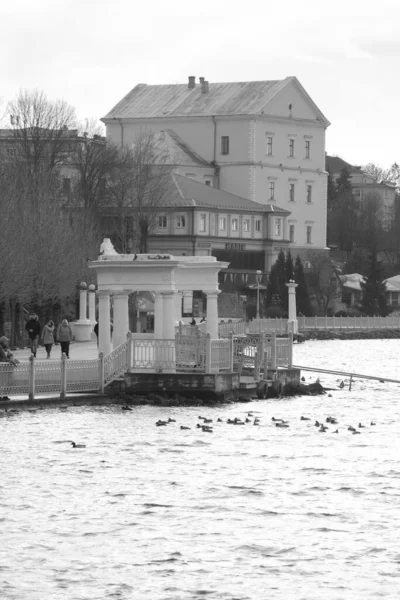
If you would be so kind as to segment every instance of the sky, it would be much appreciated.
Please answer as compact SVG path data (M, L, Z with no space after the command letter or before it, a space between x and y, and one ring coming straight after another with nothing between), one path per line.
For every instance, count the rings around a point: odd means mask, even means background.
M44 91L49 99L62 98L75 107L78 119L101 118L138 83L158 84L186 83L189 75L203 76L210 82L265 80L296 76L331 124L327 131L326 150L357 166L372 162L385 168L400 159L397 136L400 101L400 35L399 31L400 3L396 0L337 0L330 4L316 0L254 1L247 3L230 0L204 0L196 3L180 0L141 2L129 0L14 0L0 3L0 114L21 89L38 89Z

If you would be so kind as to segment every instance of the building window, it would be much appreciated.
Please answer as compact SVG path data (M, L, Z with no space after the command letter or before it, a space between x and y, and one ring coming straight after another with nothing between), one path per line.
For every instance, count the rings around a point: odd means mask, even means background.
M312 226L307 225L306 231L307 243L310 244L312 243Z
M231 230L235 232L239 231L238 230L238 219L235 218L231 220Z
M204 185L211 186L211 181L210 180L206 180L205 183L206 184Z
M221 154L226 155L230 154L229 153L229 136L221 136Z
M249 219L245 219L243 222L243 231L246 232L250 232L250 221Z
M255 222L255 231L257 232L261 232L261 220L257 219Z
M392 297L392 305L398 306L398 297L399 293L397 292L393 292L391 293Z
M267 137L267 155L271 156L273 153L273 138L271 137Z
M294 157L295 141L294 139L290 139L289 142L289 157Z
M226 218L224 217L220 217L219 220L219 229L223 231L227 230L226 229Z
M269 200L275 200L275 182L271 182L273 181L269 182Z
M206 232L206 214L200 214L200 232Z
M312 185L307 185L307 203L311 203L312 201Z
M294 202L295 198L295 186L292 182L289 186L289 200L292 202Z
M167 218L164 214L163 216L159 216L158 223L159 228L166 228L167 226Z
M310 158L310 154L311 142L308 140L306 140L305 143L305 158Z
M295 241L294 238L295 227L292 223L289 227L289 240L290 242L294 242Z
M185 228L185 216L183 215L178 215L177 218L176 225L177 223L177 228Z
M282 222L281 218L276 218L275 221L275 236L280 237L282 234Z

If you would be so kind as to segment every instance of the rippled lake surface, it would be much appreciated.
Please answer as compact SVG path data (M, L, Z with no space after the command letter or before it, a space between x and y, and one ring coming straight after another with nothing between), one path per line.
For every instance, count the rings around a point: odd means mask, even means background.
M121 407L77 407L21 412L0 418L0 596L2 600L208 599L351 600L399 597L400 584L400 466L399 462L400 384L356 379L351 390L339 388L340 376L320 376L321 382L334 390L323 396L261 401L215 407L166 408L143 406L122 412ZM308 342L295 347L294 363L400 379L398 340ZM260 425L229 426L225 420L245 416L251 411L260 419ZM339 424L320 434L313 420L325 421L327 416L335 416ZM199 415L213 419L214 433L205 433L196 427ZM272 416L290 421L289 429L275 427ZM166 427L155 427L157 419L176 419ZM66 440L73 440L87 447L73 449ZM346 427L364 425L355 436ZM304 372L307 381L314 381L317 375Z

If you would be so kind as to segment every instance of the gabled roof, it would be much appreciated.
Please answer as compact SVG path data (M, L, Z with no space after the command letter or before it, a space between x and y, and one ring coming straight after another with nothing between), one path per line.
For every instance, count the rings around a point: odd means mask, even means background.
M263 205L233 194L206 185L189 178L176 174L171 174L173 185L171 191L169 206L194 207L211 209L234 210L262 213L271 212L284 216L289 215L289 211L270 204Z
M171 129L166 129L158 132L154 137L154 145L156 150L167 154L170 158L170 163L175 165L203 167L213 168L206 160L201 157L177 134Z
M348 274L340 276L341 281L343 286L352 289L357 290L361 290L361 282L365 281L365 277L358 273L354 273L352 274Z
M361 173L361 167L352 165L344 160L337 156L332 156L326 155L325 160L326 170L330 173L334 174L339 173L345 168L349 173Z
M218 116L259 115L266 111L268 104L288 85L295 84L300 92L313 106L320 121L329 124L328 120L316 106L304 89L295 77L287 77L282 80L274 80L243 82L209 83L207 92L202 94L202 86L198 84L192 89L185 84L154 85L138 84L101 120L106 121L111 119L148 118Z
M386 291L395 292L399 292L400 290L400 275L397 275L392 277L385 280L384 283L386 283Z

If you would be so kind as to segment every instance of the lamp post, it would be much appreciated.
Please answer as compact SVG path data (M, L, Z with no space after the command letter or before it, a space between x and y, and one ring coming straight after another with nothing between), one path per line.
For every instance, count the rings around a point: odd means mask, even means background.
M262 275L261 269L256 271L257 289L257 305L256 318L259 319L260 317L259 308L260 310L260 286Z

